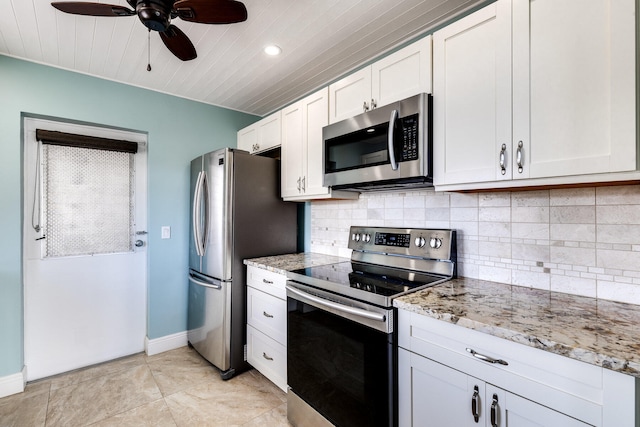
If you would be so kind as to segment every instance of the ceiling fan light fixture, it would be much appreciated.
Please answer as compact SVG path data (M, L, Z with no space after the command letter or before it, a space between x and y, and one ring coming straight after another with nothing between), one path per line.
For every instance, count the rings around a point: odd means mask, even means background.
M169 28L171 17L171 13L172 3L150 0L138 0L136 7L136 11L141 22L148 28L155 31L162 32Z
M264 52L268 55L271 56L275 56L279 55L282 51L282 50L279 46L275 45L268 45L264 48Z

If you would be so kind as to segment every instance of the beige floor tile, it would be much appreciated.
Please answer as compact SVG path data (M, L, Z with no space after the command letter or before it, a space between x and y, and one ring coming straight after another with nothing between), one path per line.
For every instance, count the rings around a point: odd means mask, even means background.
M206 382L213 381L220 381L219 371L192 349L185 347L147 358L147 363L162 393L165 397L175 393Z
M91 425L91 427L140 427L144 426L153 427L175 427L176 425L170 412L164 400L160 399L158 400L117 415Z
M51 382L52 391L64 387L118 372L127 369L145 364L145 356L143 352L138 354L118 359L100 364L68 372L58 375L49 378Z
M291 425L287 419L287 407L286 402L276 408L255 418L252 420L242 425L242 427L291 427Z
M178 426L240 426L282 405L282 400L272 393L267 392L265 388L260 389L250 384L255 381L249 371L227 381L211 381L164 398Z
M47 416L47 427L62 426L68 427L86 425L96 422L156 400L160 399L162 396L147 365L142 365L90 380L51 391Z
M17 394L0 400L0 427L42 427L45 425L50 383L45 383L34 387L27 386L24 393Z

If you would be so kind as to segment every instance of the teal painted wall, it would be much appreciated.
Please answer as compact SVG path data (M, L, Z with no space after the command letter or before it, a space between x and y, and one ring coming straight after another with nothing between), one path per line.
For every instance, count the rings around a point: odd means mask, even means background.
M148 133L148 337L152 339L186 330L189 205L189 161L198 155L217 148L236 145L236 131L256 121L258 117L92 77L23 61L0 55L0 377L20 372L23 366L22 211L22 151L21 130L23 114L45 116L140 131ZM164 224L172 227L171 239L160 240L160 229Z

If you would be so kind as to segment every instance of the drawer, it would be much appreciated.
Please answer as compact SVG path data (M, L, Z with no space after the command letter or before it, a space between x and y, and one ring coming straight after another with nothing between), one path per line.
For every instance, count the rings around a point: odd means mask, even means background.
M254 328L250 325L247 325L247 361L250 364L281 389L286 392L287 382L287 359L286 348L282 345Z
M286 291L285 287L287 279L285 275L280 274L252 266L247 266L247 286L253 287L276 297L286 300Z
M247 323L277 341L282 345L286 345L287 324L287 317L286 301L252 288L248 286L247 291Z

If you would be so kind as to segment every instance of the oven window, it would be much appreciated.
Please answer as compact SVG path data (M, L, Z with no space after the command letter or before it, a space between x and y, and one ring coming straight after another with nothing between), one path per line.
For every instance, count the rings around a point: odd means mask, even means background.
M336 426L394 426L396 417L395 405L397 389L395 378L396 358L395 335L380 332L288 297L288 331L287 354L288 384L294 392Z

